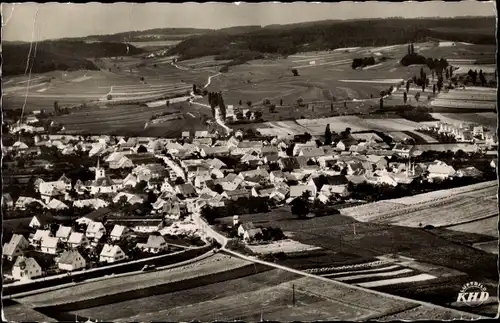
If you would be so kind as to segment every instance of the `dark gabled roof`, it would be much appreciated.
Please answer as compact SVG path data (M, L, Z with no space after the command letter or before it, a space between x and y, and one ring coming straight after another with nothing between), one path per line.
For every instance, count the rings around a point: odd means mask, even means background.
M243 229L243 230L247 231L252 229L256 229L256 228L253 222L248 222L241 224L241 225Z
M109 208L105 207L106 208L100 208L92 212L91 212L84 216L84 217L94 221L101 221L103 218L111 213L111 211Z
M124 156L129 159L136 165L152 164L157 163L157 161L153 154L147 153L139 153L135 154L129 154Z
M50 225L50 224L54 223L55 219L53 215L49 213L47 213L45 214L35 215L41 226Z
M284 158L281 158L279 161L284 169L300 169L301 167L297 158L293 157L288 157Z
M187 196L196 194L196 190L194 188L192 184L186 183L187 184L183 184L177 185L179 192L183 195Z
M321 176L313 178L313 182L319 191L323 185L344 185L348 183L349 182L346 177L345 175L336 175L332 176Z

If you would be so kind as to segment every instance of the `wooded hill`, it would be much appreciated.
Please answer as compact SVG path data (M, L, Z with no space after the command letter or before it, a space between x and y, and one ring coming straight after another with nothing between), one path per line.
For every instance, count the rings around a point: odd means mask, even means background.
M429 37L452 41L459 41L477 44L496 44L495 32L496 22L495 17L434 19L404 19L400 18L339 21L326 21L287 25L275 25L259 28L254 27L241 33L218 31L208 33L187 39L169 50L169 54L179 55L181 60L211 55L222 55L227 52L254 52L278 54L286 56L302 51L315 51L358 46L387 46L391 45L425 41Z

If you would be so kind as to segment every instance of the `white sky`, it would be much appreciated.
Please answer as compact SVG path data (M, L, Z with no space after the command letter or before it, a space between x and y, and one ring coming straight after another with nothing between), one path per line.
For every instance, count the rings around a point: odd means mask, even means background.
M370 2L314 3L295 2L291 3L264 3L256 4L202 3L165 4L155 3L140 4L126 3L104 4L94 2L86 4L37 3L2 4L2 39L27 41L49 39L68 37L79 37L100 34L110 34L134 30L143 30L157 28L180 28L185 27L217 29L234 26L255 25L284 24L319 20L400 17L410 18L425 17L486 16L496 16L495 1L483 2L469 0L458 2L431 1L423 2L405 2L399 3L368 1ZM37 20L33 20L38 9Z

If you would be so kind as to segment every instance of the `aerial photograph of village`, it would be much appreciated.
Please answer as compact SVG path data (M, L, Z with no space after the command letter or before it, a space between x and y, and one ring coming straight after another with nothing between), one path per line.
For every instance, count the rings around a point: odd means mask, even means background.
M494 319L499 314L498 228L497 39L497 11L495 1L429 2L368 2L324 3L88 3L2 3L2 199L2 321L7 322L80 322L347 321Z

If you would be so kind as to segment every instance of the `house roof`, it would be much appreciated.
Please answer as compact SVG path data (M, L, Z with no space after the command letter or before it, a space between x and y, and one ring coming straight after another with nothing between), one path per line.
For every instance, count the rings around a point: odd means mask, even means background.
M46 207L50 209L64 209L68 208L68 206L62 202L56 199L52 199L47 205Z
M56 248L59 241L59 239L55 237L44 237L41 242L41 246L43 247L50 248Z
M249 196L250 195L250 191L246 189L238 189L240 190L225 191L225 192L228 196L229 197L245 196Z
M154 248L158 248L166 246L166 242L165 240L162 236L150 235L149 236L146 245L148 247Z
M101 228L104 228L104 224L102 222L98 222L92 221L88 226L86 232L89 233L95 233L99 232Z
M320 176L312 178L313 181L318 190L324 185L334 186L339 185L344 185L348 183L346 176L342 175L335 175L331 176Z
M100 256L109 257L114 257L121 248L117 245L115 245L105 244L100 254Z
M35 266L33 265L39 266L35 259L31 257L27 257L21 256L17 258L14 264L14 267L29 268Z
M192 184L188 183L184 183L186 184L181 184L176 186L176 187L180 194L187 196L196 194L196 191Z
M312 147L304 147L300 150L301 152L301 156L312 158L313 157L319 157L324 155L324 151L322 148Z
M33 237L33 240L36 241L42 240L47 237L50 237L51 235L51 234L50 230L42 230L38 229L35 233Z
M111 213L111 211L109 208L105 207L106 208L100 208L87 214L83 217L81 218L85 218L94 221L99 221L103 219L103 218Z
M78 251L73 249L74 250L65 250L60 257L58 261L59 264L74 264L78 257L83 258Z
M290 186L290 196L293 197L298 197L302 196L303 193L307 191L311 192L311 187L306 185L293 185L295 186Z
M14 254L16 247L18 247L22 239L25 239L24 236L23 236L19 234L14 234L9 242L9 243L4 244L3 249L3 255L10 256L11 256Z
M125 231L126 227L122 225L115 224L110 234L110 236L115 237L121 237L122 235Z
M300 169L301 167L299 163L297 158L293 157L287 157L285 158L281 158L279 161L284 169Z
M77 232L72 232L70 235L69 240L68 238L68 243L73 244L78 244L82 242L83 242L85 236L83 233Z
M68 226L64 226L60 225L56 233L56 237L59 238L68 238L70 235L72 231L72 228Z

